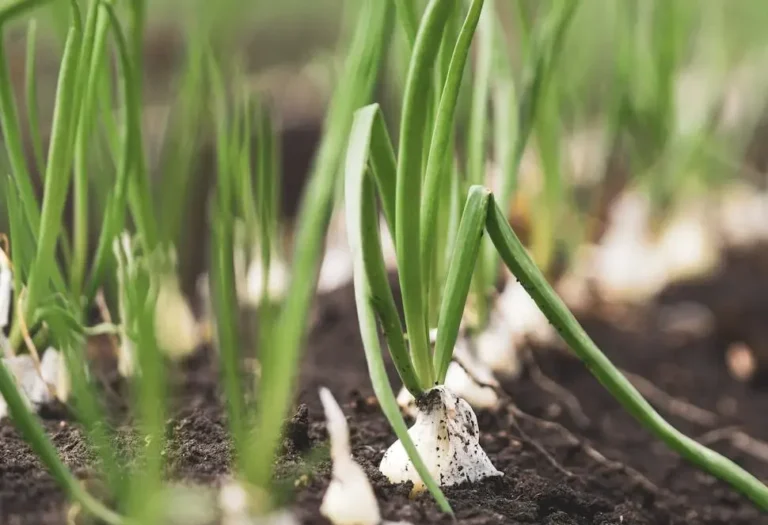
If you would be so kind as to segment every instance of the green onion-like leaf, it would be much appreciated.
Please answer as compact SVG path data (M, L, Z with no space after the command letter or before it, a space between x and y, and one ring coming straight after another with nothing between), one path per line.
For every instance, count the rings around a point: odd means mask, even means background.
M245 424L244 394L240 371L241 349L238 343L237 307L234 276L232 230L232 217L221 211L221 206L217 205L213 215L215 219L213 231L211 260L212 264L212 277L211 282L213 302L215 306L217 346L221 354L221 372L227 406L228 424L232 435L240 472L248 474L247 461L249 457L245 451L249 450Z
M123 108L123 124L124 128L120 142L122 146L119 154L118 169L114 190L109 196L94 260L85 293L88 303L94 297L100 285L105 270L108 265L114 241L123 228L125 220L125 211L130 177L138 151L133 147L141 140L140 129L140 107L134 91L132 78L135 73L131 64L126 38L112 6L101 0L100 8L107 14L115 43L122 72L122 84L124 101Z
M465 305L479 253L480 244L484 230L490 193L485 187L475 185L471 187L461 220L446 282L445 292L441 306L435 350L434 363L438 382L443 384L458 335Z
M355 110L368 101L378 72L385 43L391 27L391 3L377 0L366 0L361 10L342 76L347 80L334 92L326 119L323 138L308 186L305 190L300 211L294 246L292 277L280 315L275 326L274 353L269 360L269 370L262 369L261 395L257 410L257 430L254 445L259 452L254 459L257 484L265 487L270 481L274 454L281 434L280 420L288 413L301 346L307 331L306 319L316 288L318 270L324 235L330 218L335 188Z
M420 208L413 203L421 201L423 149L429 104L422 100L433 78L434 61L440 47L442 32L451 9L457 7L454 1L431 0L423 16L415 42L407 76L399 140L397 174L397 188L395 241L404 312L409 340L417 374L422 388L430 388L434 382L434 373L427 336L427 321L421 259Z
M443 87L427 160L423 194L421 198L421 250L423 279L432 284L430 272L436 269L432 259L436 256L441 257L445 254L435 254L435 247L440 245L437 240L438 235L437 228L441 195L440 187L444 185L450 187L450 182L445 179L453 174L450 164L445 160L451 158L454 117L463 75L473 36L482 12L484 0L473 0L453 51L445 83Z
M409 435L386 372L378 340L377 315L383 326L392 355L399 372L410 391L420 393L407 355L391 291L387 279L378 232L378 222L373 181L366 174L366 164L371 128L378 115L378 105L371 105L360 110L357 114L351 137L345 174L345 198L347 227L354 263L354 284L359 323L367 360L369 373L375 393L384 413L407 452L420 476L443 510L450 512L450 506L421 459Z
M71 173L69 168L72 158L72 147L73 140L71 136L75 92L78 69L78 52L82 37L77 29L71 28L68 34L59 75L51 135L51 140L46 167L45 186L38 236L38 248L28 284L28 292L25 305L26 319L30 321L38 303L47 292L50 279L54 273L55 261L55 249L61 228L62 214L68 191Z
M88 250L89 216L88 179L87 164L89 151L92 147L92 131L97 84L100 80L99 71L103 64L104 44L109 26L108 16L101 10L98 0L89 3L80 55L78 69L78 81L74 97L76 102L75 117L72 122L74 138L74 218L73 253L70 278L72 292L77 298L81 294L86 270Z
M358 110L353 124L348 148L345 172L346 190L347 224L361 229L361 239L356 238L350 233L350 242L353 248L362 250L363 262L367 280L375 293L371 292L373 304L383 328L390 352L405 387L416 397L424 390L418 380L403 335L403 330L389 283L381 252L375 199L368 200L366 195L360 195L362 180L370 163L383 202L394 208L395 186L395 167L394 156L388 134L377 103ZM369 224L369 215L374 216L373 225ZM364 228L358 225L365 220ZM359 199L367 199L361 204ZM360 205L367 209L359 210Z
M37 31L37 21L33 18L28 24L26 39L25 85L27 118L29 129L29 133L32 144L37 170L41 173L45 170L45 165L42 142L39 125L36 57Z

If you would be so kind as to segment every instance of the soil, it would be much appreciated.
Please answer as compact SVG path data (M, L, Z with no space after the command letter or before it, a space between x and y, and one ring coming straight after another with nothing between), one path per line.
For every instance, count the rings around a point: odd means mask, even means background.
M478 412L482 445L504 477L445 489L460 524L630 525L768 525L768 517L723 484L687 464L634 421L573 356L559 348L537 348L528 353L529 367L521 379L503 382L510 400L497 410ZM663 325L659 305L640 308L597 308L579 317L593 339L673 424L738 462L758 477L768 481L768 422L764 417L768 393L758 385L733 380L724 364L724 346L731 334L721 322L700 333L670 333ZM318 299L313 316L313 325L299 383L298 408L286 427L286 437L278 471L286 502L292 506L304 524L326 524L318 510L331 473L317 388L327 385L341 401L350 421L353 454L371 478L384 518L422 524L454 523L448 515L441 513L428 494L410 497L410 486L392 486L377 472L377 464L395 438L372 395L356 319L352 288L348 286ZM172 478L209 484L218 484L229 471L230 449L217 381L216 358L211 349L200 349L173 373L175 408L169 426L168 472ZM8 421L0 422L0 524L65 524L65 498ZM731 257L721 273L708 281L674 286L661 295L659 303L668 306L692 300L717 305L718 289L751 298L745 322L768 309L768 293L757 299L751 290L760 285L768 288L767 250ZM42 413L44 425L65 460L81 478L93 477L93 459L75 422L53 406ZM113 374L107 383L120 390ZM390 364L392 383L398 384Z

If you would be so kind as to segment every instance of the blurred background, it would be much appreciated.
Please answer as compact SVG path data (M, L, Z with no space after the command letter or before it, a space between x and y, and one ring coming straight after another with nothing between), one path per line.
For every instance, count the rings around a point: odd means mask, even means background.
M736 210L764 189L767 158L765 115L768 81L768 12L762 0L582 0L567 34L538 118L546 123L523 157L517 199L510 205L524 237L536 209L546 208L550 225L537 235L552 253L572 253L604 229L610 207L630 182L650 196L653 218L664 218L682 202L705 195L708 203L738 192ZM236 1L156 0L148 2L144 62L143 124L145 144L164 236L177 243L184 290L191 294L198 274L205 268L206 203L215 168L214 133L209 108L212 103L201 64L204 45L212 45L232 91L252 90L274 110L281 143L282 212L290 226L322 127L322 120L331 90L345 79L338 77L346 43L358 6L339 0ZM37 117L43 142L50 127L54 91L67 21L67 2L54 2L38 15L36 62ZM504 33L500 42L517 84L524 69L526 31L558 1L496 1L494 15ZM406 62L404 34L397 24L375 97L383 106L392 125L397 122ZM106 132L95 136L91 154L93 236L97 234L106 194L115 177ZM6 46L19 109L26 106L26 25L22 23L8 30ZM457 121L459 155L469 109L472 75L467 73ZM104 90L116 89L114 79L106 79L99 97L107 105L112 98ZM9 170L4 148L0 148L0 171ZM559 182L553 186L545 172L555 170ZM31 141L27 140L29 159L36 155Z

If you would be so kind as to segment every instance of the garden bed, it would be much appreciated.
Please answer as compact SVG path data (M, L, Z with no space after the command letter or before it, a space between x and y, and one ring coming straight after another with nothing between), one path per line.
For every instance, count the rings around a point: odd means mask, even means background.
M506 401L497 412L479 411L482 445L504 477L445 490L461 524L521 523L559 525L768 524L768 518L723 484L687 464L634 421L575 358L558 348L534 350L535 366L519 380L504 384L516 407ZM613 361L624 370L661 413L682 431L698 438L733 459L760 478L768 478L768 430L764 414L768 401L768 391L733 379L724 364L725 327L702 334L668 334L661 325L660 308L648 307L623 310L596 308L580 319L591 336ZM440 512L428 493L411 500L407 486L392 486L378 473L377 464L395 438L372 395L350 286L319 298L299 384L299 409L289 425L278 472L286 495L305 524L326 523L317 510L331 474L322 414L316 389L326 385L337 395L349 417L354 456L369 473L385 518L421 523L451 523L450 517ZM176 409L169 425L168 467L172 478L207 484L218 484L229 471L230 449L218 387L214 353L208 348L197 351L172 377ZM0 423L0 515L7 524L66 524L65 497L7 420ZM722 274L706 282L674 286L661 295L666 306L692 299L716 306L714 299L728 290L745 294L768 283L764 248L730 259ZM63 410L51 407L42 413L48 431L66 463L87 478L92 457L76 424ZM106 382L125 397L108 360L100 359ZM745 324L768 309L768 293L762 301L752 300ZM116 418L127 428L129 419L119 401L108 396Z

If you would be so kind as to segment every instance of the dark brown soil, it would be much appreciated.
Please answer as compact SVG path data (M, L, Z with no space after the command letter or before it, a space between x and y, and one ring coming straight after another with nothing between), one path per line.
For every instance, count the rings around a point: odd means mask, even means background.
M760 513L743 497L679 459L626 414L577 360L557 348L533 351L536 366L518 380L504 385L518 409L509 403L499 411L478 413L482 445L504 477L445 490L461 524L629 525L768 525L768 516ZM623 312L597 310L581 318L586 329L616 364L633 374L631 378L672 423L739 462L758 477L768 479L768 442L767 391L732 379L723 364L724 337L720 323L706 336L673 337L661 330L657 307ZM351 286L320 298L300 381L300 407L288 425L283 455L278 468L285 495L305 524L327 523L317 511L331 472L317 391L320 385L329 387L343 404L350 421L354 456L369 473L385 518L420 523L452 523L450 517L440 512L428 494L409 499L409 486L390 486L377 471L378 462L394 437L371 394L356 318ZM228 472L230 449L216 379L215 356L209 351L199 351L174 374L179 409L169 424L171 441L167 455L169 474L176 478L214 484ZM0 426L0 524L63 524L65 498L6 420ZM670 304L692 299L707 302L722 281L732 294L749 296L756 283L768 284L768 264L753 264L751 274L733 260L722 274L710 283L677 287L664 294L663 303ZM45 425L64 458L80 476L88 477L92 458L75 424L56 411L45 414ZM768 311L768 293L763 300L749 300L752 315ZM754 255L746 260L766 260Z

